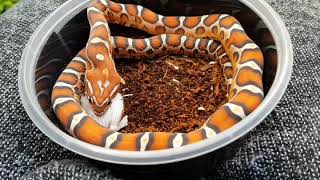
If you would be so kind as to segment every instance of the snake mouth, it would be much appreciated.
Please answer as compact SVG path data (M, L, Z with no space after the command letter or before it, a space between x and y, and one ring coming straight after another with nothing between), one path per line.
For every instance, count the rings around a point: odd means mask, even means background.
M93 111L96 116L101 116L105 113L103 112L98 112L95 110Z
M91 104L91 106L95 115L100 116L102 116L107 110L110 106L111 102L112 101L107 101L109 102L101 107L96 106L95 104Z
M91 107L95 115L100 116L102 116L107 110L110 106L111 105L111 101L108 97L103 103L100 104L97 102L95 97L92 97L88 96L89 103L91 104Z

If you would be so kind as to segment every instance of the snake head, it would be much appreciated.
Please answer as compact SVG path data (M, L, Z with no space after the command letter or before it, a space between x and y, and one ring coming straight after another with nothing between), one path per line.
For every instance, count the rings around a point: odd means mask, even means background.
M95 69L91 69L86 72L85 90L86 94L94 112L97 116L104 114L110 105L111 101L112 98L117 94L119 87L121 83L123 84L125 83L123 79L121 78L117 72L113 73L111 73L106 69L101 69L97 68Z

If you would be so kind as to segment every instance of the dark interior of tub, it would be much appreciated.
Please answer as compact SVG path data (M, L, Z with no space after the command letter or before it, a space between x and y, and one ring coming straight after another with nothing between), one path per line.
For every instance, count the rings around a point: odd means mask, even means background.
M263 77L265 94L267 94L273 82L276 73L277 65L277 57L273 39L268 29L264 25L257 15L240 2L233 0L201 0L193 1L171 0L151 0L128 0L119 2L125 3L140 4L162 15L182 15L186 16L222 13L232 14L234 16L238 19L248 34L259 46L263 51L265 60L264 73ZM43 48L39 57L35 74L35 87L39 103L43 110L52 121L59 126L60 126L51 108L51 103L50 99L51 95L51 90L58 76L69 62L85 45L87 41L89 33L89 26L86 14L86 10L83 10L62 27L59 32L54 32L47 41ZM117 35L111 29L115 26L111 24L110 26L112 34Z

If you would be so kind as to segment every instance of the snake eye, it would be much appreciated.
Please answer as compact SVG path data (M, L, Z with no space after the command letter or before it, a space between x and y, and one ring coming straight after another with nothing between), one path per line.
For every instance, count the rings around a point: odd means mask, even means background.
M92 102L93 102L91 97L88 97L89 102L92 104Z
M107 105L110 105L111 103L110 99L107 103Z

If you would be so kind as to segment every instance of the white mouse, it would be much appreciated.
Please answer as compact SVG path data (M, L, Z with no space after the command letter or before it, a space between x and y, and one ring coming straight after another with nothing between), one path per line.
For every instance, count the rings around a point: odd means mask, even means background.
M81 96L81 104L83 108L88 114L91 117L96 120L96 122L105 127L115 131L118 131L128 125L128 116L123 116L124 107L123 98L121 94L117 93L115 97L111 100L111 102L110 106L104 114L100 116L96 116L93 111L89 101L87 97L85 96Z

